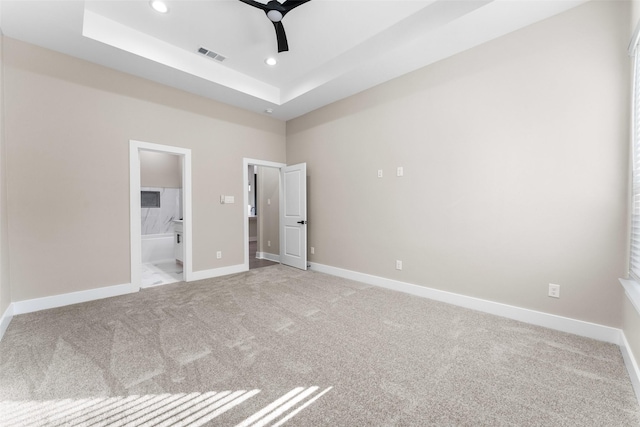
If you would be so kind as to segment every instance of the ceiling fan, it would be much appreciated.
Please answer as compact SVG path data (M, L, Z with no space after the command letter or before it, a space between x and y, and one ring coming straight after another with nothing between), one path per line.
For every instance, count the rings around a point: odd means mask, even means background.
M272 0L265 4L252 0L239 0L242 2L262 10L266 13L267 16L274 26L276 34L278 47L278 52L288 51L288 44L284 28L281 21L285 15L293 9L311 0L287 0L282 3L275 0Z

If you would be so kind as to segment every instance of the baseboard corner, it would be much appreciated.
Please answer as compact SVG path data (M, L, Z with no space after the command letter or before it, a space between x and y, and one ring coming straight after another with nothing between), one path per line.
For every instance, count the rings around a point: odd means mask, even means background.
M630 348L630 346L623 331L620 331L621 338L620 339L620 347L624 362L628 372L635 394L639 404L640 404L640 369L636 360Z
M192 281L203 280L218 277L244 272L248 270L248 265L242 264L239 264L230 266L213 269L197 271L192 272L187 279L190 283Z
M256 258L270 261L280 263L280 255L278 254L274 254L266 252L257 252L256 254Z
M12 302L7 308L0 318L0 339L1 341L4 335L4 334L8 328L11 321L13 317L14 311L14 307Z

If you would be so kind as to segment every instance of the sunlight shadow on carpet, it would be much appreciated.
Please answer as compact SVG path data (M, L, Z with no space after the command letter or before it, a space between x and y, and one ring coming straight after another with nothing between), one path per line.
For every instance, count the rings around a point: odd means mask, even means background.
M187 426L194 427L203 425L258 394L260 389L246 390L181 394L137 395L117 397L109 397L39 401L0 401L0 413L4 414L2 425L7 427L30 426L55 426L78 425L105 426ZM320 387L314 386L309 388L299 387L295 388L240 423L238 427L259 427L282 417L274 426L282 425L331 389L330 387L299 405L317 391Z

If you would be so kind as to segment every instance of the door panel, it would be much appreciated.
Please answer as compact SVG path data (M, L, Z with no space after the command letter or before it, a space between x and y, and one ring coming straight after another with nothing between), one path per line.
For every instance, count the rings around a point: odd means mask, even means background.
M294 165L285 167L281 169L283 188L283 208L281 212L281 263L305 270L307 269L307 257L306 192L306 163Z

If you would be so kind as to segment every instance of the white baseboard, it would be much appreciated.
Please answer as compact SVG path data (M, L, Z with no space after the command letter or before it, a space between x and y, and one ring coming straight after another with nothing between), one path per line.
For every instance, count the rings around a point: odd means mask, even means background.
M621 331L621 341L620 345L621 351L627 370L629 374L636 397L640 405L640 370L633 354L630 349L629 344L623 331Z
M357 281L447 303L535 325L615 344L621 345L621 330L619 329L542 312L476 298L394 280L315 263L310 263L311 270L329 274Z
M264 252L256 252L256 258L259 259L263 259L279 263L280 261L280 256L279 254L275 254Z
M624 332L619 329L504 304L389 279L316 263L310 263L311 270L394 290L459 306L569 333L619 345L637 398L640 404L640 369L631 351ZM0 318L0 341L6 331L14 315L22 314L79 303L138 292L138 288L130 284L123 284L16 302L10 304ZM231 266L215 269L193 272L189 281L206 279L244 272L248 269L245 264ZM263 259L279 262L279 254L260 253Z
M197 280L202 280L212 278L244 272L248 270L248 267L243 264L236 265L214 269L199 271L193 271L189 278L189 282Z
M4 335L13 317L14 312L13 311L14 307L12 302L7 308L0 319L0 341Z
M123 284L69 293L15 302L13 304L13 315L18 315L48 309L69 305L95 300L122 295L137 292L140 290L131 284Z
M10 305L0 319L0 340L9 325L13 316L23 314L80 303L137 292L141 289L130 284L123 284L57 295L14 302ZM243 265L236 265L228 267L203 271L193 272L189 280L199 280L227 275L247 271L247 268Z

